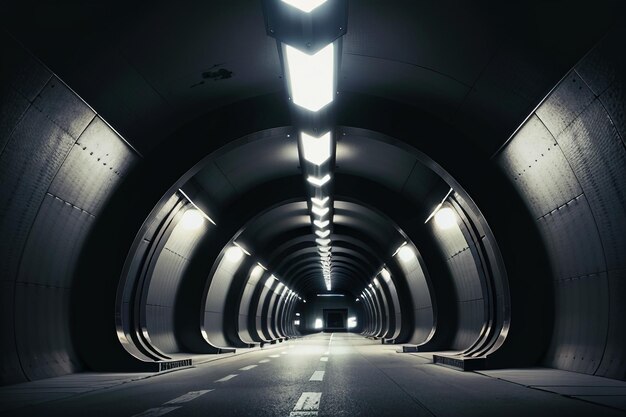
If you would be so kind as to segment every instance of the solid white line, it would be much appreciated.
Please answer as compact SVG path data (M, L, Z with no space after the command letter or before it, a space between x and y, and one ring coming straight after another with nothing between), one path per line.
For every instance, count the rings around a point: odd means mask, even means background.
M294 408L293 411L316 411L319 409L320 401L322 393L320 392L303 392L301 395Z
M229 380L239 375L237 374L229 374L231 375L227 375L227 376L215 381L216 382L224 382Z
M279 355L271 355L268 357L273 358L278 358L281 356Z
M268 359L262 359L264 360L260 360L259 363L266 363L271 361Z
M326 356L322 357L321 356L320 361L325 362L327 362L328 361L328 357L324 357Z
M184 403L192 400L213 390L211 388L210 390L192 391L174 399L164 403L164 405L177 404Z
M323 381L325 371L315 371L309 380L310 381Z
M244 371L246 371L254 368L258 366L259 365L254 364L252 365L250 365L239 369L239 370Z
M132 417L158 417L182 407L157 407L159 408L155 408L149 409L141 413L135 415Z

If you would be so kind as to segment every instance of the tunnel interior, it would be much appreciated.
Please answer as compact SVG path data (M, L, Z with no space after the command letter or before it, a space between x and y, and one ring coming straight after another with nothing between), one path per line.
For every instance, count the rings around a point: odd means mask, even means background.
M2 285L0 384L9 385L82 372L155 372L192 365L192 358L261 349L320 332L354 333L399 348L399 353L431 352L433 363L468 371L539 366L626 381L626 75L624 13L618 2L602 1L592 7L568 7L567 2L527 2L521 7L487 2L390 2L328 0L307 12L284 1L265 0L257 2L190 2L188 11L172 3L138 4L40 4L36 12L15 1L3 6L0 142L0 266ZM300 70L305 78L304 88L296 83Z

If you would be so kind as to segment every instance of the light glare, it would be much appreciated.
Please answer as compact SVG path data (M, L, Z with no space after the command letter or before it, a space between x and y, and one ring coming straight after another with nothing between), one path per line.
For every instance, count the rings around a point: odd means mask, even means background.
M443 230L449 229L456 225L457 217L453 210L449 207L440 208L436 213L434 217L435 222L438 227Z
M334 45L331 43L314 54L309 55L295 48L285 44L284 48L286 64L292 99L295 104L308 110L316 112L328 104L333 101L334 95L333 89L334 81Z
M231 246L231 247L227 249L225 256L229 261L234 263L240 261L244 255L243 251L240 247L236 246Z
M204 219L201 213L197 210L193 209L189 209L182 215L181 223L184 229L189 230L196 230L202 226L204 222Z

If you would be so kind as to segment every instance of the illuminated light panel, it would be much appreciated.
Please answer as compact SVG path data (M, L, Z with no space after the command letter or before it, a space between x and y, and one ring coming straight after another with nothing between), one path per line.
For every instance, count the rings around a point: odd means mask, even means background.
M326 227L331 223L327 220L323 221L319 220L315 220L314 219L313 224L319 228L324 228Z
M232 246L226 250L225 256L229 261L234 263L240 261L244 255L244 251L239 247L237 246Z
M294 325L299 326L300 324L300 320L294 320Z
M326 246L330 244L331 242L331 240L329 239L321 239L317 238L316 241L317 244L319 245Z
M301 135L301 142L304 159L316 165L321 165L329 159L330 159L332 152L331 132L328 132L319 137L315 137L302 132Z
M329 201L329 197L328 196L323 198L322 199L314 197L311 198L311 202L316 205L322 207Z
M307 179L308 182L317 187L321 187L329 181L330 181L331 177L328 173L322 177L321 178L313 176L308 176Z
M330 234L330 230L328 230L322 231L319 230L315 231L315 234L321 238L325 238L329 236Z
M332 42L314 54L310 55L288 45L284 44L284 53L290 88L292 101L297 105L315 113L334 100L334 46Z
M287 4L300 10L306 13L309 13L314 10L318 7L326 2L328 0L282 0L282 2Z
M189 209L183 215L181 221L182 227L187 230L196 230L200 228L204 223L204 218L199 210Z
M331 250L331 248L327 246L320 246L319 245L318 250L323 252L327 252Z
M356 317L350 317L348 318L347 327L349 328L353 328L357 327L357 321Z
M323 323L321 318L317 318L315 319L314 328L317 329L321 329L323 327Z
M438 210L434 216L434 220L437 226L438 227L443 230L449 229L457 224L457 217L455 213L450 207L445 207Z

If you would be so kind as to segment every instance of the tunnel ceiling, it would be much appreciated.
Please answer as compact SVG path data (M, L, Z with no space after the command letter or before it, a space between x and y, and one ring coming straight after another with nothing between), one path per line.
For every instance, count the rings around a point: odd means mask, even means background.
M283 91L283 81L275 42L265 34L261 2L233 1L223 2L168 2L132 3L117 1L95 2L3 2L1 19L9 30L48 65L140 151L146 153L183 124L211 109L248 98ZM512 3L485 1L393 1L380 8L380 1L350 1L348 31L344 37L339 92L366 94L414 105L480 139L479 144L487 151L494 151L567 70L600 38L611 19L611 1L594 2L594 8L578 6L566 1Z

